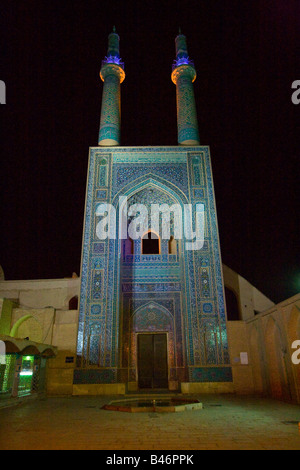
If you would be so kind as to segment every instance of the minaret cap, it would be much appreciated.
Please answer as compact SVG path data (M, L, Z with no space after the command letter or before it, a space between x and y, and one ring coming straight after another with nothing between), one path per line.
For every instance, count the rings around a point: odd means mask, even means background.
M119 53L119 40L120 40L119 36L116 32L116 29L114 25L113 28L113 32L109 34L108 39L108 45L107 56L116 57L120 58Z
M120 58L119 49L119 43L120 39L118 34L116 33L116 29L114 25L113 30L108 36L108 44L107 55L102 63L100 74L101 79L104 81L104 74L108 71L106 65L110 65L114 64L117 66L116 71L118 68L118 72L120 75L120 80L121 84L125 79L124 64Z
M179 33L176 38L175 40L176 50L176 59L180 59L184 57L187 58L188 58L188 52L187 48L186 37L182 34L181 33L181 29L179 29Z
M102 100L100 124L99 136L98 141L98 145L105 147L119 145L120 141L120 124L121 116L120 85L125 78L124 65L121 61L119 54L119 37L116 31L115 27L113 27L113 32L110 33L108 37L108 44L107 57L102 61L100 73L100 77L104 83L102 95Z

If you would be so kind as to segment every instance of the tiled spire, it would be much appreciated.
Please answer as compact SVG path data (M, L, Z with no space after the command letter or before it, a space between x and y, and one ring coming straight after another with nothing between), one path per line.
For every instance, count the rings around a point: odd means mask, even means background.
M98 144L102 146L115 146L120 144L121 103L120 92L120 84L125 80L124 63L120 60L119 49L119 37L116 31L115 27L113 27L113 32L108 35L108 46L107 55L103 61L100 72L100 76L104 83L103 88L100 125Z
M178 143L182 145L200 145L199 137L197 117L195 101L194 95L193 84L196 78L196 72L193 61L189 58L187 48L186 38L179 29L179 33L175 40L176 48L176 59L173 64L173 69L171 79L176 86L177 108Z

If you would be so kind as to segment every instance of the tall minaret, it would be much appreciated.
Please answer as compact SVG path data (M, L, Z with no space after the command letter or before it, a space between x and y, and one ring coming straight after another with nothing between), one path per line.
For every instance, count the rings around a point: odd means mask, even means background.
M175 38L176 50L176 60L174 61L171 79L176 86L177 108L178 143L182 145L200 145L197 119L196 107L194 96L193 83L196 78L196 71L193 62L189 59L187 49L186 38L179 29L179 35Z
M100 73L100 77L104 83L103 88L101 114L100 126L98 144L102 146L115 146L120 144L120 131L121 111L120 88L120 84L125 80L124 63L120 60L119 49L119 37L114 27L112 32L108 37L108 47L107 56L102 62Z

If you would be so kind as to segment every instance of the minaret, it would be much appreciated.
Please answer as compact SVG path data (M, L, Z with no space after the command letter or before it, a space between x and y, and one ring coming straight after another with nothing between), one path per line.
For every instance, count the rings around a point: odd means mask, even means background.
M193 61L189 59L187 49L186 38L179 29L179 35L175 38L176 50L176 59L173 64L173 69L171 79L176 86L177 108L178 143L182 145L200 145L195 101L194 96L193 83L196 78L196 72Z
M119 37L114 27L112 32L108 37L108 47L107 56L102 62L100 73L100 77L104 83L103 88L101 114L100 126L98 144L102 146L115 146L120 144L120 131L121 111L120 88L120 84L125 80L124 63L120 60L119 49Z

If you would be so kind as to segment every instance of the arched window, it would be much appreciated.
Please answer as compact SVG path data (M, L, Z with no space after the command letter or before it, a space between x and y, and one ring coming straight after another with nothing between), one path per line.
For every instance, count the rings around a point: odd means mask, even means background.
M150 231L145 234L142 239L142 254L159 254L160 252L160 242L159 238L155 233Z
M230 289L225 286L226 308L227 306L227 320L230 321L239 321L240 317L238 301L236 294Z
M77 310L78 308L78 296L76 296L72 297L69 301L69 310Z

